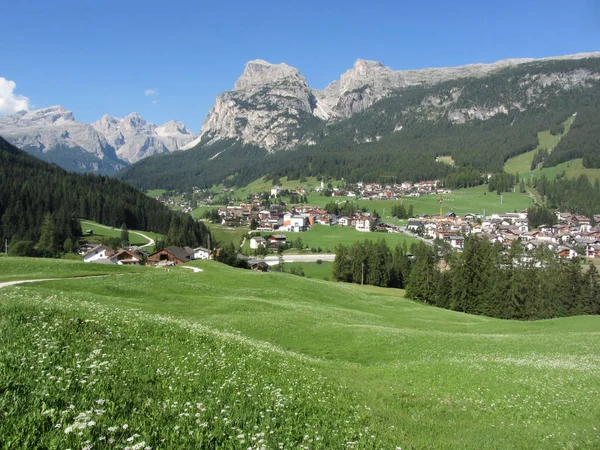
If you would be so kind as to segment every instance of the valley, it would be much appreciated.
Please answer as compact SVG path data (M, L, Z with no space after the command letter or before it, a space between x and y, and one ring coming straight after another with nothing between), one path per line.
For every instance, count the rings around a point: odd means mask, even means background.
M105 95L120 113L88 123L76 121L73 112L57 105L34 110L27 97L15 97L26 109L5 114L0 92L0 236L4 245L0 258L0 418L0 448L140 449L177 448L242 449L534 449L597 448L600 444L600 275L597 268L600 257L600 53L582 53L549 58L504 59L492 63L412 70L394 70L379 62L360 58L337 78L329 73L316 90L298 68L255 58L239 70L233 88L217 95L197 134L177 120L151 122ZM175 101L172 88L137 88L138 103L155 114ZM195 76L220 71L207 60ZM0 77L0 87L14 88L14 83Z

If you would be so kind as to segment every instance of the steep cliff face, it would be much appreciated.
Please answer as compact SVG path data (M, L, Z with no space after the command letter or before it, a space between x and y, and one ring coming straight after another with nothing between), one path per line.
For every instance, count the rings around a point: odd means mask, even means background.
M190 148L200 144L209 144L220 140L236 138L248 143L260 146L271 152L291 149L301 144L315 143L310 127L316 125L342 121L368 109L382 99L402 94L403 90L412 86L431 86L456 80L456 88L443 98L426 98L421 105L407 109L402 113L418 113L432 119L447 113L451 122L462 123L475 119L486 119L514 108L522 110L542 98L548 87L552 85L565 89L583 85L599 75L586 69L574 70L567 73L549 71L543 74L534 75L520 74L514 81L514 88L509 86L506 101L499 102L492 94L493 104L481 99L466 99L460 86L459 80L482 78L495 72L534 62L543 63L557 61L600 57L600 53L588 53L539 60L529 59L510 59L488 64L474 64L458 67L395 71L376 61L357 60L354 66L322 90L313 90L298 70L285 64L273 64L260 60L250 61L233 89L218 96L202 127L199 137L184 148Z
M58 164L71 170L110 173L121 168L125 165L115 154L115 150L107 141L103 135L99 133L90 125L75 121L73 113L60 106L54 106L27 112L23 111L0 119L0 135L12 144L29 152L45 160Z
M219 95L216 100L215 105L210 111L202 127L199 137L185 148L190 148L200 143L205 144L231 138L239 138L248 143L260 146L270 151L293 148L301 143L302 137L299 131L308 118L312 117L316 106L316 99L306 80L296 69L285 64L271 64L262 60L255 60L248 63L243 74L237 81L233 90Z
M151 155L179 150L196 137L181 122L171 121L159 127L145 121L138 113L132 113L122 119L106 115L92 125L98 132L105 136L107 140L116 150L117 155L122 159L132 163Z

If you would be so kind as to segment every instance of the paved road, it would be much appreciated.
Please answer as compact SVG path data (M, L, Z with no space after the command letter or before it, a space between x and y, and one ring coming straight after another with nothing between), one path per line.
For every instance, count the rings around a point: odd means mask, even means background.
M135 234L142 237L147 240L148 240L148 243L139 247L142 248L152 246L155 244L155 241L150 237L140 232L128 230L129 234ZM113 227L105 226L100 224L88 222L82 220L81 223L88 223L88 224L104 228L113 230L115 228Z
M283 254L283 261L288 263L291 262L315 262L319 260L331 262L335 260L335 254L305 254L299 255L287 254ZM250 259L249 262L264 261L269 265L277 265L279 262L279 256L274 255L259 259Z

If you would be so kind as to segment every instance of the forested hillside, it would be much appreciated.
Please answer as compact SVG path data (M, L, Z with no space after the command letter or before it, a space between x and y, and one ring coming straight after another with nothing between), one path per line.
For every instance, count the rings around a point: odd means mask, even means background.
M38 160L13 146L0 137L0 237L13 242L25 240L41 246L42 253L50 254L61 250L66 239L73 240L81 234L78 218L86 218L109 226L120 227L124 224L130 229L148 230L167 235L173 245L207 245L209 232L204 224L196 222L188 215L177 213L125 183L103 176L73 174L53 165Z
M574 157L583 157L586 167L595 167L598 162L596 142L600 142L600 130L596 127L600 97L600 59L535 62L496 72L485 77L454 80L430 86L412 86L376 103L369 109L340 122L326 124L319 121L304 124L302 130L311 144L267 155L263 150L231 141L222 141L208 147L198 147L185 153L153 157L122 170L119 177L141 188L163 188L185 190L192 186L207 187L224 181L227 186L242 186L260 177L297 179L303 176L325 175L352 182L359 181L419 180L444 177L464 167L471 167L483 173L501 172L506 159L534 149L538 144L537 133L543 130L557 130L566 119L576 113L576 119L569 133L544 163L545 168ZM437 163L435 159L440 155L451 155L456 167Z

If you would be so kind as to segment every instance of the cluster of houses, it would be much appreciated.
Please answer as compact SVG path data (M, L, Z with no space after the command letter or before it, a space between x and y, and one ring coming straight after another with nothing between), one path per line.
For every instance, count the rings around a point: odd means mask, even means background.
M537 230L531 230L528 222L527 211L518 213L495 214L485 217L470 214L460 217L451 213L444 217L422 217L409 220L406 230L421 234L426 238L446 240L453 249L460 250L464 247L465 236L472 234L486 238L493 242L498 242L509 248L516 241L528 250L533 250L541 246L545 246L564 258L573 258L579 255L595 258L600 257L600 227L591 227L592 220L586 217L562 213L557 214L558 221L557 225L540 225ZM600 216L596 216L595 221L600 223Z
M359 231L369 232L374 230L379 224L379 219L372 215L358 212L349 216L339 216L329 213L320 207L312 206L297 206L289 211L282 211L277 207L273 209L258 209L251 203L242 203L238 206L229 206L218 209L222 225L229 226L249 225L254 219L257 225L256 230L270 232L276 231L285 232L304 232L316 224L328 226L336 225L354 228Z
M364 200L391 200L398 199L403 196L418 197L422 195L443 194L450 194L452 191L441 187L442 182L438 180L424 181L416 183L406 182L399 184L389 184L385 185L376 183L358 183L345 188L334 187L331 192L332 197L353 197ZM324 191L323 184L319 187L315 188L315 191Z
M194 260L203 259L209 259L212 253L207 249L200 247L193 249L189 247L178 247L174 246L168 247L150 254L146 252L141 248L131 247L123 248L115 250L103 244L98 245L83 247L83 258L84 262L88 262L106 264L120 264L139 265L144 261L145 265L166 266L181 264Z

